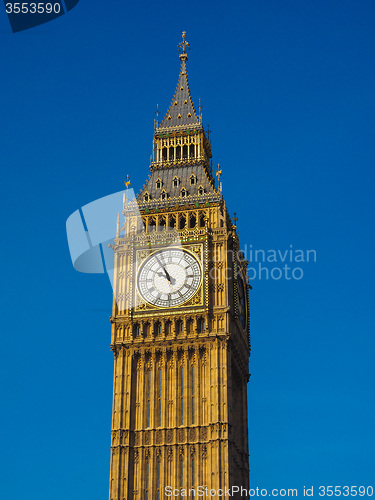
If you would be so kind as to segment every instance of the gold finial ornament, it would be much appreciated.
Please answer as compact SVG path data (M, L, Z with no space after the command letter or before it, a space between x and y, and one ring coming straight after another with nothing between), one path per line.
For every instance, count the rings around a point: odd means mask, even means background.
M218 182L220 182L220 177L222 173L222 170L220 168L219 163L217 167L216 175L218 178Z
M220 179L222 172L222 170L220 168L219 164L218 164L216 172L216 176L218 177L218 191L221 192L222 190L222 182L221 184Z
M177 46L180 52L181 50L180 57L181 61L187 60L188 58L186 51L186 48L190 50L190 46L188 42L185 40L186 36L186 31L182 32L182 40Z
M130 179L128 174L124 183L126 187L126 193L124 193L123 200L123 208L124 206L124 209L128 202L128 190L131 184Z
M125 182L124 180L124 183L126 187L127 191L128 189L129 188L131 184L130 179L128 174Z

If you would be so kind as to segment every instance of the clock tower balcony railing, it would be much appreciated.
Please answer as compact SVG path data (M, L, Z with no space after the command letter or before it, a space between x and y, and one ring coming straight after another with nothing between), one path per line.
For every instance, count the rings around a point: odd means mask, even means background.
M218 192L211 193L188 195L184 197L179 196L167 197L165 200L153 198L148 201L138 201L137 204L138 208L146 215L153 213L154 211L159 212L159 210L172 206L181 205L179 206L184 206L188 204L192 206L192 208L202 208L202 204L207 207L212 203L218 202L222 201L223 197L221 192L217 191Z
M164 159L157 161L151 160L150 166L152 171L157 169L161 169L165 168L174 167L194 165L199 165L207 163L208 165L208 160L206 156L194 156L177 159Z

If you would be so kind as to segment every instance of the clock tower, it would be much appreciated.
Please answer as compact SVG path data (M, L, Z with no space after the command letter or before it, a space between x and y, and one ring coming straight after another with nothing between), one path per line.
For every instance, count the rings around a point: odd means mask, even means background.
M163 500L170 488L188 491L199 487L218 490L235 486L249 488L247 399L248 361L250 350L247 265L240 248L234 219L230 218L222 193L219 166L217 186L213 175L209 137L203 128L200 107L197 113L191 98L187 75L188 45L184 33L179 47L181 64L177 87L170 106L163 120L156 119L153 141L153 153L148 180L135 201L124 200L123 225L118 217L116 238L113 245L115 264L111 346L115 356L110 485L110 500Z

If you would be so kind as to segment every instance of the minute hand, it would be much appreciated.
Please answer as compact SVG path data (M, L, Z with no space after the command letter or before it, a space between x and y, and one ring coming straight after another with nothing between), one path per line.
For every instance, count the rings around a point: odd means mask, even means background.
M173 284L176 281L173 278L171 278L168 272L165 267L157 257L157 262L158 260L159 264L162 268L168 281L173 285ZM172 283L172 279L173 279L173 283Z
M174 285L176 280L172 277L169 274L165 267L164 266L164 270L167 278L171 285Z

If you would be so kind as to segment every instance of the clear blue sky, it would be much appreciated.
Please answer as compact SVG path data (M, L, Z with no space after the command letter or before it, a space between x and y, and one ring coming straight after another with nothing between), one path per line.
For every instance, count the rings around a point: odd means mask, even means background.
M126 174L130 173L134 189L139 190L148 175L156 103L164 115L176 87L179 65L176 46L184 29L191 46L188 65L190 87L195 104L202 98L204 124L210 124L214 164L221 163L224 193L230 213L238 212L241 244L256 249L316 249L317 262L304 263L302 280L254 280L251 295L252 373L249 389L250 457L252 487L295 488L314 485L374 485L375 404L374 399L374 247L375 5L373 1L253 0L234 2L130 2L82 0L69 14L40 27L13 35L4 9L0 8L1 139L2 325L0 429L2 434L0 498L11 500L104 500L108 495L113 356L110 349L111 290L107 276L80 274L71 265L65 233L65 219L80 206L122 189Z

